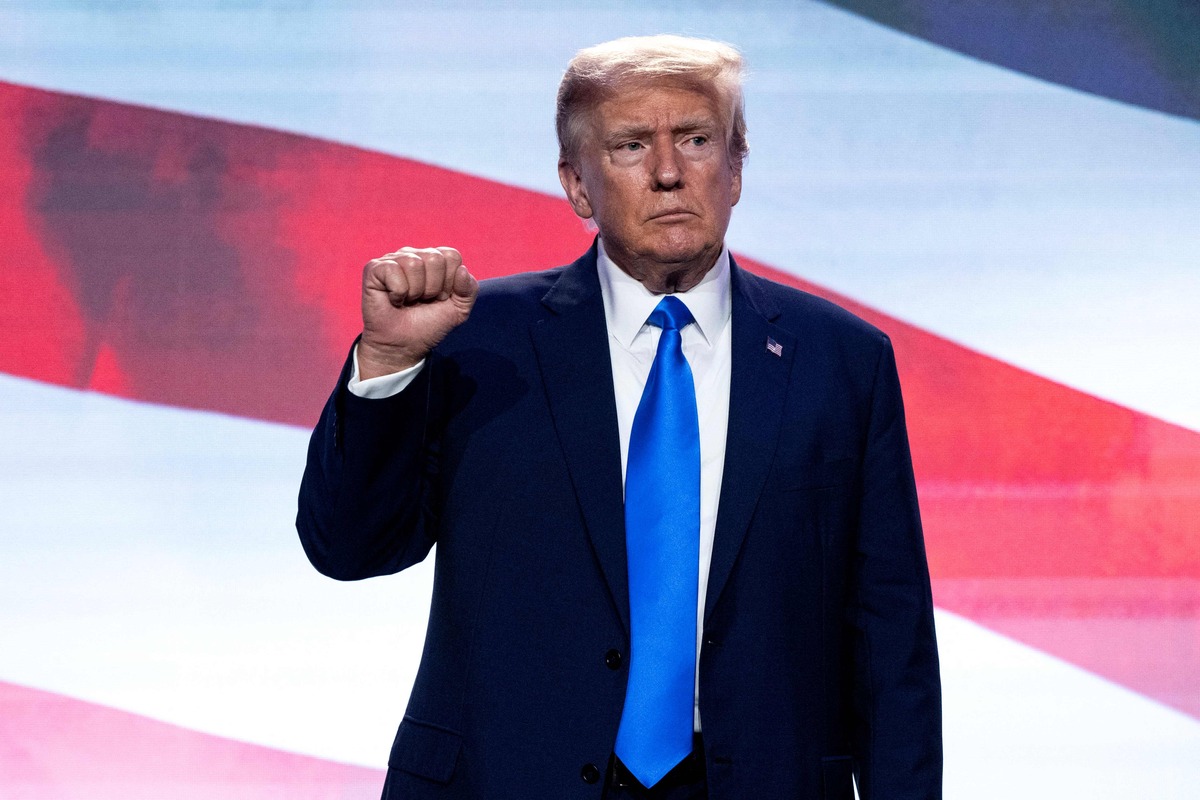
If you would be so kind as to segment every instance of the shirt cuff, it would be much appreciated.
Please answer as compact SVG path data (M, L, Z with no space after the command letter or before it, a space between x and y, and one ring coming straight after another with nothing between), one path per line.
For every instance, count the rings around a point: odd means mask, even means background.
M425 358L413 366L395 373L379 376L364 380L359 380L359 368L356 344L352 358L352 372L347 385L348 390L356 396L367 399L384 399L398 394L412 382L425 363Z

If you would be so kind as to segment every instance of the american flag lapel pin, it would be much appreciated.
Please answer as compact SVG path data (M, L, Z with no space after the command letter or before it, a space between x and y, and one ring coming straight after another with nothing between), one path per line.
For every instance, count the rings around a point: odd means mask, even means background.
M771 337L768 337L766 343L766 349L771 353L777 357L782 357L783 350L783 346Z

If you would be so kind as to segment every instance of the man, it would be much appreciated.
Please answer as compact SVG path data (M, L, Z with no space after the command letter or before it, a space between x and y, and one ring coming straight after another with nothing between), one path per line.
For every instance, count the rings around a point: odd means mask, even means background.
M389 760L385 798L563 798L572 797L851 798L853 774L863 798L940 797L940 693L929 584L894 358L887 336L827 302L747 274L728 256L723 237L739 194L746 146L738 53L715 42L664 36L620 40L581 51L570 65L558 93L559 174L574 211L600 229L594 248L568 267L476 284L456 250L404 248L368 263L363 276L363 332L314 433L301 492L298 528L315 567L340 580L392 573L419 561L437 544L433 602L421 666Z

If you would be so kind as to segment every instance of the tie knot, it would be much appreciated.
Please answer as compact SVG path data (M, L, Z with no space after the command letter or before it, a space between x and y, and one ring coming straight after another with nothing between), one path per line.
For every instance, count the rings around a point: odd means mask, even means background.
M679 330L695 320L685 304L675 296L668 295L664 297L648 317L648 323L664 330Z

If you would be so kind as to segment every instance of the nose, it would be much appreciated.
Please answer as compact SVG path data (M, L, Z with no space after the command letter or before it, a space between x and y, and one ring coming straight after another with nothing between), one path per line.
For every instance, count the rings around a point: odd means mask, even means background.
M653 188L660 191L670 191L680 187L683 176L683 162L673 142L669 138L664 141L655 143L651 168Z

